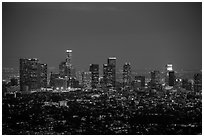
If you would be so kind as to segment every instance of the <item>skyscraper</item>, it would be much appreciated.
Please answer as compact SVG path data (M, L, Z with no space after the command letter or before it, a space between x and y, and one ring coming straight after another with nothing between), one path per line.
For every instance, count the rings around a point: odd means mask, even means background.
M116 81L116 57L110 57L108 58L108 62L107 66L108 64L107 69L107 86L110 87L115 87Z
M127 87L125 86L130 87L131 83L131 67L130 63L125 63L123 67L123 86L125 87Z
M67 79L67 87L71 87L71 74L72 66L71 62L72 56L72 50L66 50L67 57L66 58L66 74L65 75Z
M38 59L34 58L30 59L20 59L20 90L23 91L29 91L38 89L42 87L46 87L47 85L47 65L45 64L40 64Z
M67 83L66 79L59 76L61 75L58 73L53 73L51 72L50 79L50 81L49 85L53 88L58 90L63 88L64 89L68 88L67 87L66 83Z
M173 70L173 65L172 64L168 64L166 65L165 76L165 85L169 85L169 72L172 72Z
M67 75L67 69L66 62L64 61L60 63L59 66L59 71L60 77L64 77L63 78Z
M97 86L99 82L99 65L97 64L90 64L90 69L89 70L91 73L91 84L92 88L97 88Z
M107 68L108 70L108 65L107 64L103 64L103 82L106 87L107 85L107 81L108 73Z
M151 83L151 88L154 89L159 89L161 85L161 76L160 78L161 74L160 71L156 70L155 70L151 72L151 81L150 85Z
M169 81L169 86L174 86L175 82L175 75L174 71L169 71L169 79L168 83Z
M91 80L92 82L91 77L91 72L82 72L82 87L85 88L90 89L91 87Z
M40 79L38 80L40 89L41 87L46 88L47 86L47 64L39 64L38 67L39 65L38 71L39 75L38 73L39 77L37 78Z

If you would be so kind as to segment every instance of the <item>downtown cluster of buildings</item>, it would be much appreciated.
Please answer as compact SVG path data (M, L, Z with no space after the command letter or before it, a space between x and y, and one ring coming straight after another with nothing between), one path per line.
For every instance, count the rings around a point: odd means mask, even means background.
M116 57L109 57L106 64L103 64L103 73L100 73L99 64L90 64L89 71L83 72L76 72L72 63L72 50L66 50L66 59L59 64L59 73L48 73L47 64L43 64L37 59L20 59L20 80L13 78L5 85L3 81L2 92L8 92L3 95L3 134L194 134L201 133L202 125L202 73L192 73L193 79L182 78L179 74L173 70L173 64L167 64L164 71L154 70L147 74L151 77L142 74L138 75L132 71L130 63L124 63L121 73L120 79L116 70ZM21 86L19 90L13 88ZM23 94L25 93L33 93L31 94Z
M180 86L185 89L190 90L194 89L196 91L200 91L202 88L202 74L198 73L194 75L194 81L190 81L187 79L177 79L175 75L172 64L167 64L166 67L165 72L161 72L157 70L155 70L150 73L151 77L150 81L147 82L145 76L138 75L134 76L131 73L131 64L126 62L123 66L123 73L122 84L116 80L116 57L109 57L107 60L107 64L103 64L103 75L104 76L100 77L99 72L99 64L90 64L89 71L80 73L76 75L75 69L72 64L72 50L66 50L66 60L61 62L59 65L59 73L51 73L48 79L47 70L47 64L41 64L38 59L32 58L34 59L20 59L20 91L32 91L41 89L47 90L51 90L64 91L76 89L83 89L87 90L92 89L112 89L114 90L118 88L125 90L137 90L144 89L149 87L152 89L172 88L175 86Z

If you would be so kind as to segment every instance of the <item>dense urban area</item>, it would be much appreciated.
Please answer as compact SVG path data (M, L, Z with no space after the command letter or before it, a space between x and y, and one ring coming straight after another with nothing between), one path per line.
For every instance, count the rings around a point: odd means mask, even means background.
M138 73L132 70L130 63L125 63L121 71L116 70L116 57L108 57L107 64L103 64L103 74L99 74L99 64L91 64L89 70L85 72L76 71L71 61L72 54L72 50L66 50L66 60L59 64L59 72L48 72L47 64L39 63L39 60L35 58L31 59L20 59L19 70L3 68L2 99L2 134L7 135L15 135L19 134L24 135L112 135L120 134L127 135L197 135L202 134L202 71L192 71L178 72L174 70L171 63L167 64L164 70L151 70L150 72Z

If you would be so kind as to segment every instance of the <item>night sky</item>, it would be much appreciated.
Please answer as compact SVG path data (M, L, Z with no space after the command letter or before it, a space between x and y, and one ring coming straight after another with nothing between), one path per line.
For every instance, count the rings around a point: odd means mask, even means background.
M73 49L73 64L77 70L88 69L90 63L94 63L99 64L102 69L102 64L106 63L108 57L113 56L117 57L117 68L121 68L125 62L130 62L133 69L146 69L144 68L159 69L164 68L167 63L172 63L175 69L186 69L190 70L195 69L201 70L202 66L202 3L133 3L2 3L2 55L3 67L19 67L19 58L38 58L43 63L47 63L49 67L54 67L58 68L59 62L65 61L66 55L65 53L66 49Z

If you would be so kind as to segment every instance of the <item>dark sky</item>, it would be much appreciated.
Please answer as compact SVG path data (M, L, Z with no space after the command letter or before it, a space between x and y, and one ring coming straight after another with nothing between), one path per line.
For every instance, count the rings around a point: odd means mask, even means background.
M58 68L59 63L65 60L66 55L64 50L69 49L73 49L73 64L77 70L87 69L91 63L98 63L102 69L102 64L107 62L107 57L112 56L117 57L117 67L120 69L125 62L130 62L133 69L138 69L153 68L151 69L163 68L168 63L172 63L175 69L202 69L202 3L134 3L3 3L2 8L2 55L3 67L18 67L19 63L19 58L39 58L42 63L47 63L49 67L54 67Z

